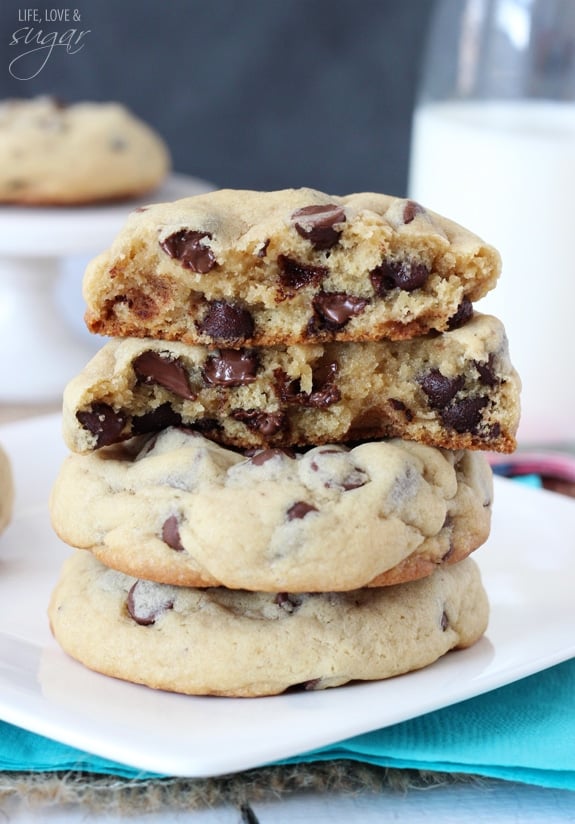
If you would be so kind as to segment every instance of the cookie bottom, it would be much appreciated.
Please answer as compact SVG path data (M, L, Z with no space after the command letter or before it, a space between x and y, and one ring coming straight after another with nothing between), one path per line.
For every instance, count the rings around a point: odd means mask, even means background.
M90 554L77 551L65 563L49 604L50 629L64 651L87 667L103 674L158 689L188 694L252 697L278 694L293 686L312 690L338 686L354 680L380 680L428 666L452 649L470 646L480 638L488 625L489 605L477 565L470 559L439 570L422 580L384 588L362 589L344 593L297 594L233 591L222 588L200 589L157 584L108 569Z

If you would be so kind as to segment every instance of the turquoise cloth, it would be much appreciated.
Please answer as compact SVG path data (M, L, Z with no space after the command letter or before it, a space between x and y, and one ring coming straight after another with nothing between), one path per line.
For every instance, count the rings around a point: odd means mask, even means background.
M307 762L317 760L350 759L382 766L459 773L470 773L555 788L575 790L575 658L547 670L486 694L393 726L354 737L340 743L276 763ZM136 778L152 776L0 722L0 769L7 771L62 771L77 770Z

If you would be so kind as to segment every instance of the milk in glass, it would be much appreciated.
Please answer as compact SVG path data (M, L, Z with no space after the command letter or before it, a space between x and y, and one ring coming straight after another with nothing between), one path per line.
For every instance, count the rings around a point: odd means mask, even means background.
M575 443L575 103L533 99L484 101L438 102L423 104L415 111L409 178L409 196L467 227L500 250L503 262L502 274L494 291L475 305L478 310L495 314L506 324L512 359L522 378L522 418L518 435L520 443Z

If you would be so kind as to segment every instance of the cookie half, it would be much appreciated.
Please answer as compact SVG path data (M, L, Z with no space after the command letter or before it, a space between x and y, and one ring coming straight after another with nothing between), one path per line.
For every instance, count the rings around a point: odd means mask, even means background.
M51 514L55 530L68 545L90 550L105 564L131 575L177 585L222 586L237 589L301 592L354 589L365 586L391 584L428 575L439 566L456 562L481 545L489 535L492 497L492 473L483 453L441 450L399 440L365 443L351 449L331 444L294 455L278 450L258 451L251 458L220 446L190 430L167 429L158 435L101 450L88 456L70 455L63 464L52 491Z
M471 559L438 571L424 580L398 586L341 593L297 595L173 587L137 580L106 568L88 553L75 553L65 564L49 605L50 624L56 640L69 655L99 673L165 690L189 694L256 697L277 694L296 686L314 690L342 685L349 681L383 679L427 666L454 648L466 647L478 640L487 627L489 606L478 568Z
M0 103L0 202L31 205L75 205L128 198L143 194L157 187L164 179L170 167L169 151L163 140L154 130L119 103L82 102L66 105L49 96L29 99L9 99Z
M217 442L238 447L289 446L390 437L399 437L453 449L470 448L506 452L513 451L519 418L520 381L510 361L504 327L495 317L477 314L458 330L403 341L353 342L234 349L199 346L136 338L109 341L65 390L63 415L64 437L69 449L81 453L170 425L183 425L198 429Z
M500 257L497 250L466 229L412 201L375 193L362 193L339 197L306 188L267 192L223 190L145 208L132 213L110 249L99 256L88 266L84 281L87 327L93 332L118 337L136 336L224 346L291 344L341 340L405 339L434 330L445 331L470 315L471 303L485 295L495 284L500 271Z

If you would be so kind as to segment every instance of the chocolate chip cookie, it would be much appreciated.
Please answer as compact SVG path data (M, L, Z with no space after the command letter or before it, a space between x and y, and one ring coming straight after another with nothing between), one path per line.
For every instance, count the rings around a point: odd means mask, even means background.
M336 445L319 446L297 454L276 449L260 450L249 456L222 447L190 430L174 428L84 456L70 454L63 464L52 491L51 513L54 530L70 545L91 550L102 562L127 574L176 585L225 587L267 591L301 591L348 590L370 585L381 586L425 576L441 565L456 563L480 546L489 535L492 497L492 473L485 456L479 452L443 450L398 440L363 443L351 449Z
M110 249L93 261L85 273L86 322L90 331L116 337L141 336L234 348L246 346L358 340L405 339L433 330L446 331L469 317L472 304L494 287L501 267L498 251L464 228L412 201L369 192L337 197L306 188L271 192L221 190L165 204L153 205L132 213Z
M494 317L476 314L467 324L453 331L403 341L353 342L234 349L191 345L136 338L110 340L78 376L69 383L64 394L64 439L71 450L83 453L139 434L173 425L190 426L221 443L240 447L279 446L362 440L367 438L402 437L448 448L474 448L505 452L513 450L519 415L519 379L510 362L504 327Z
M451 650L476 643L487 627L489 606L478 568L471 559L438 571L423 580L393 587L324 594L260 593L213 588L205 590L168 586L135 579L103 566L87 553L74 553L65 564L49 605L49 618L54 637L69 655L100 673L160 689L190 694L252 697L278 694L293 686L313 690L339 686L353 680L383 679L427 666Z
M65 105L50 96L28 99L9 99L0 103L0 202L33 205L73 205L128 198L144 194L159 185L166 175L170 165L169 151L163 140L155 131L118 103L83 102Z
M4 450L0 445L0 533L4 530L10 521L12 513L14 494L13 477L10 459Z

